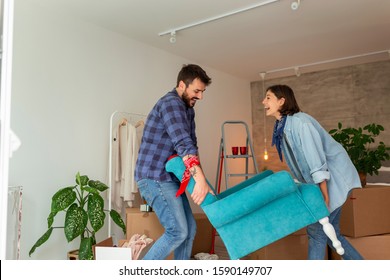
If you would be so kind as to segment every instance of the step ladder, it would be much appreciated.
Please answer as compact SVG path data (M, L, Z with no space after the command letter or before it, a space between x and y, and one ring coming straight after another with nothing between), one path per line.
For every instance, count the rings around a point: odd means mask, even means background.
M225 179L225 184L226 190L229 186L229 177L245 177L246 180L251 176L258 174L258 168L254 151L252 143L250 136L248 125L243 121L225 121L221 127L221 131L222 135L220 143L219 151L217 172L216 179L217 193L220 193L220 189L222 178L222 173L224 173ZM233 154L231 150L227 150L226 143L226 137L225 130L229 126L237 126L235 127L244 126L246 134L246 139L245 144L246 153L242 154L238 150L237 154ZM229 159L236 159L241 158L245 159L245 169L243 173L233 173L229 172ZM254 169L254 173L249 173L249 160L252 159Z
M221 127L221 138L219 150L218 161L217 173L216 178L216 183L215 183L217 195L220 193L221 189L222 174L224 173L225 179L225 188L228 189L229 187L229 177L244 177L245 180L259 173L255 155L252 143L250 136L248 125L243 121L225 121ZM240 127L245 127L245 153L240 153L240 147L238 147L238 150L234 155L232 149L228 150L226 146L227 144L225 130L228 126L233 127L231 126ZM244 159L245 165L244 172L238 173L233 173L229 172L229 165L228 161L231 159L237 159L239 158ZM217 233L214 227L212 233L212 243L211 250L210 254L214 254L215 250L215 238ZM250 158L253 163L253 167L254 171L251 173L249 173L249 166Z

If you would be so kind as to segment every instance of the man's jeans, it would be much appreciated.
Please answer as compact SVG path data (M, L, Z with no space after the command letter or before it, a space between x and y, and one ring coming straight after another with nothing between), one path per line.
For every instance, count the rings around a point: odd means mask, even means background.
M153 209L165 230L164 234L156 241L144 257L143 260L163 260L174 250L174 260L186 260L190 259L194 237L196 232L196 224L189 202L185 193L176 198L176 193L179 188L179 184L174 182L160 182L148 179L141 179L137 183L141 195Z
M325 257L325 251L328 243L331 248L334 249L331 240L326 236L320 223L316 222L317 223L312 224L307 227L307 231L309 238L309 246L308 259L313 260L323 260ZM359 253L340 233L340 228L339 224L341 211L341 206L335 210L329 215L329 221L333 226L335 230L337 237L345 251L344 255L340 256L345 260L362 260L363 258Z

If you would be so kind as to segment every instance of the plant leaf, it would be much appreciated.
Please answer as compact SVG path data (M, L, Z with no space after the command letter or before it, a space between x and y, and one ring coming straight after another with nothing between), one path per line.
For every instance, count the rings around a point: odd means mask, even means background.
M106 190L107 188L108 190L108 186L105 184L97 180L96 181L92 180L91 179L88 183L89 186L98 190L101 192Z
M84 175L81 176L79 172L76 175L76 182L79 186L83 187L82 186L88 185L87 184L89 180L88 176Z
M81 240L79 250L79 260L93 260L94 258L92 248L93 242L93 238L91 237L87 238L81 238Z
M122 228L124 234L126 234L126 227L123 220L122 219L119 213L113 209L110 211L110 215L113 221L121 228Z
M71 205L67 211L65 219L65 225L64 230L67 241L69 242L71 241L82 234L87 226L88 218L87 214L84 209L78 207L76 203L75 203Z
M53 227L50 227L37 241L30 250L29 253L30 258L31 256L34 252L36 248L40 246L48 240L51 235L52 231L53 231Z
M99 191L97 189L90 187L86 186L82 188L83 190L88 192L91 193L98 195L99 195Z
M101 229L104 224L105 216L106 216L103 210L104 206L104 202L103 198L99 195L94 194L90 194L88 200L88 204L87 209L88 215L91 225L95 232Z
M352 128L348 127L348 128L341 129L342 125L340 122L338 125L339 130L332 129L329 133L333 136L334 139L342 145L347 152L351 160L358 172L364 173L372 175L377 173L382 164L381 162L386 159L390 158L390 154L386 151L390 149L380 142L375 148L374 146L376 137L384 130L383 126L374 123L368 124L362 127Z
M51 212L48 217L47 220L48 224L48 228L50 228L52 225L54 221L54 217L56 216L57 212Z
M53 195L52 199L51 208L51 212L54 213L65 210L67 208L76 200L76 193L73 186L70 187L62 188Z

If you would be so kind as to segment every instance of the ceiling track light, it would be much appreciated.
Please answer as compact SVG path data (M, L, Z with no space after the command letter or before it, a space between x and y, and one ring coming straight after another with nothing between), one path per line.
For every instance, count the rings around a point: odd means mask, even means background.
M161 32L157 35L162 36L170 34L171 35L170 42L173 43L177 40L173 39L171 38L173 38L172 33L173 33L186 29L190 28L210 22L214 21L230 16L240 13L244 12L269 4L279 1L280 0L263 0L258 3L242 8L219 15L202 20L192 23L178 27L162 32ZM171 41L173 40L174 42Z
M290 67L286 67L277 69L274 69L259 73L260 76L265 77L265 75L292 70L294 70L296 76L302 75L301 74L301 69L320 65L325 64L329 64L333 63L347 60L351 60L365 57L369 56L373 56L388 53L390 59L390 50L383 50L379 51L367 53L356 55L349 56L321 61Z
M172 42L172 44L176 43L176 31L172 31L170 34L171 36L169 40L171 44Z
M294 68L295 74L298 78L301 74L299 67L296 67Z
M300 0L298 0L291 3L291 9L295 11L296 10L299 8L300 4Z

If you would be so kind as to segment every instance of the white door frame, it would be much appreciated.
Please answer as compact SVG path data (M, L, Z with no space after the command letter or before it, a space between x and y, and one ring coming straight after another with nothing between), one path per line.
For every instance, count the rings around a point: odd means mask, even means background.
M6 260L7 226L7 212L8 190L9 163L10 149L10 122L11 100L12 68L12 52L13 32L14 0L1 0L1 6L2 20L3 28L2 30L1 77L0 124L1 129L0 142L0 223L0 260Z

